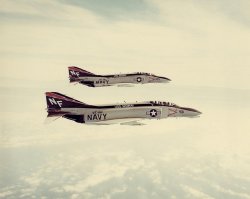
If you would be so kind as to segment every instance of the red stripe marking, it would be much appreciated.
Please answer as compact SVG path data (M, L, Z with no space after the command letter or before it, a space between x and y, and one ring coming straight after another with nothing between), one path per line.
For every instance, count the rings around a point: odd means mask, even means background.
M71 70L79 72L84 72L90 74L94 74L90 72L79 68L77 67L71 66L67 68L69 68L69 70Z
M168 116L170 116L176 114L178 112L176 108L175 110L173 109L168 108L170 109L168 110L173 112L171 113L169 113Z
M46 96L51 97L58 99L64 100L67 101L76 103L80 104L84 104L84 103L74 100L61 96L54 93L48 92L46 92Z

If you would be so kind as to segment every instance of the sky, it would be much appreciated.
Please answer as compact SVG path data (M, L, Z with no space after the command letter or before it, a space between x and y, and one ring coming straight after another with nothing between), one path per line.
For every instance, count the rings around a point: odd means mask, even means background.
M64 80L66 71L65 67L72 65L80 66L96 73L105 74L124 72L139 71L151 72L173 77L177 84L249 89L248 79L250 71L249 64L250 41L249 36L249 2L244 0L236 1L190 1L163 1L159 0L149 1L145 0L125 1L118 0L98 1L34 1L30 2L15 1L1 1L1 64L5 66L1 76L3 84L6 79L21 78L35 81L38 75L40 80Z
M52 1L0 0L0 62L1 66L0 81L1 116L0 123L0 198L101 198L105 199L128 198L186 198L209 199L225 198L250 199L250 128L249 124L250 100L250 2L246 0L233 1L177 0L90 0L58 0ZM147 125L136 127L115 125L105 126L95 126L78 124L65 119L59 119L50 124L44 124L46 109L44 91L57 91L89 104L99 104L154 100L170 101L179 105L195 108L203 113L200 118L190 119L186 118L142 121ZM115 87L95 88L69 84L67 67L72 65L80 67L97 74L127 73L140 71L168 77L172 80L169 84L142 85L126 88Z

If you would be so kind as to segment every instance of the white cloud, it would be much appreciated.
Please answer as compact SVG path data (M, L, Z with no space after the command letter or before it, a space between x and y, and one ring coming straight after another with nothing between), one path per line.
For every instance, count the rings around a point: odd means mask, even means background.
M191 194L192 198L205 199L213 199L215 198L208 195L207 194L200 191L189 186L185 185L181 185L185 191L189 194Z
M241 193L228 189L222 187L218 185L214 185L214 187L212 184L213 187L221 192L228 194L234 197L237 197L245 199L249 199L250 197L250 195L245 193Z
M7 191L1 192L0 193L0 198L6 198L6 197L11 195L14 193L12 191L8 190Z
M64 190L68 192L84 192L87 188L92 187L94 187L111 179L116 178L122 178L125 173L128 169L136 169L143 165L143 160L133 160L133 157L128 153L122 154L124 153L119 153L118 157L114 154L118 158L116 163L112 162L107 162L103 157L101 158L103 162L104 163L100 163L94 167L91 175L90 175L86 178L85 179L71 185L66 185L64 186ZM109 155L105 154L105 158L109 158ZM113 154L110 154L112 159Z

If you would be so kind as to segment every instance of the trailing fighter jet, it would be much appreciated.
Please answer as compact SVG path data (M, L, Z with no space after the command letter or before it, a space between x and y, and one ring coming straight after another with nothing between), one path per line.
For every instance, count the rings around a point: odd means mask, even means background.
M102 75L97 75L95 74L82 69L74 66L70 66L69 68L68 66L70 84L71 83L80 83L87 86L92 87L99 87L115 85L122 86L132 86L132 84L136 84L155 83L166 83L170 81L172 81L171 80L165 77L157 76L153 74L149 73L140 72L127 74Z
M119 123L125 125L144 125L137 120L148 119L160 119L170 117L198 117L201 113L200 111L190 108L183 107L167 102L150 101L146 102L126 103L121 104L101 105L90 105L74 99L62 94L55 92L46 92L47 110L48 114L47 117L56 119L62 117L67 119L72 120L78 123L95 124L112 124Z

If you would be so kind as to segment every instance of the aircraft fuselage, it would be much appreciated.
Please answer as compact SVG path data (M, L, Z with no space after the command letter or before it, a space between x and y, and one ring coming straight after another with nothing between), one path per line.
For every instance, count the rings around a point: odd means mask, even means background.
M77 82L90 87L100 87L107 86L118 85L135 84L156 83L166 83L170 81L172 81L171 80L165 77L159 76L149 73L141 72L125 74L104 75L97 75L95 74L80 68L74 66L70 66L69 68L68 66L69 72L69 78L71 83L73 82Z
M125 74L123 75L119 75L99 76L90 76L80 77L78 78L78 82L85 85L94 87L98 87L109 86L118 84L136 84L155 83L166 83L170 81L170 80L164 77L154 76L154 75L134 74Z
M144 119L160 119L170 117L196 117L202 113L194 109L186 108L177 106L171 107L163 105L159 105L148 103L132 103L130 104L124 104L112 105L98 106L91 108L61 108L61 112L66 112L65 116L67 119L67 115L78 115L82 116L81 119L82 123L86 123L90 124L97 123L102 124L109 123L109 120L116 124L116 120L119 121L124 120L123 122L129 121L133 121Z

